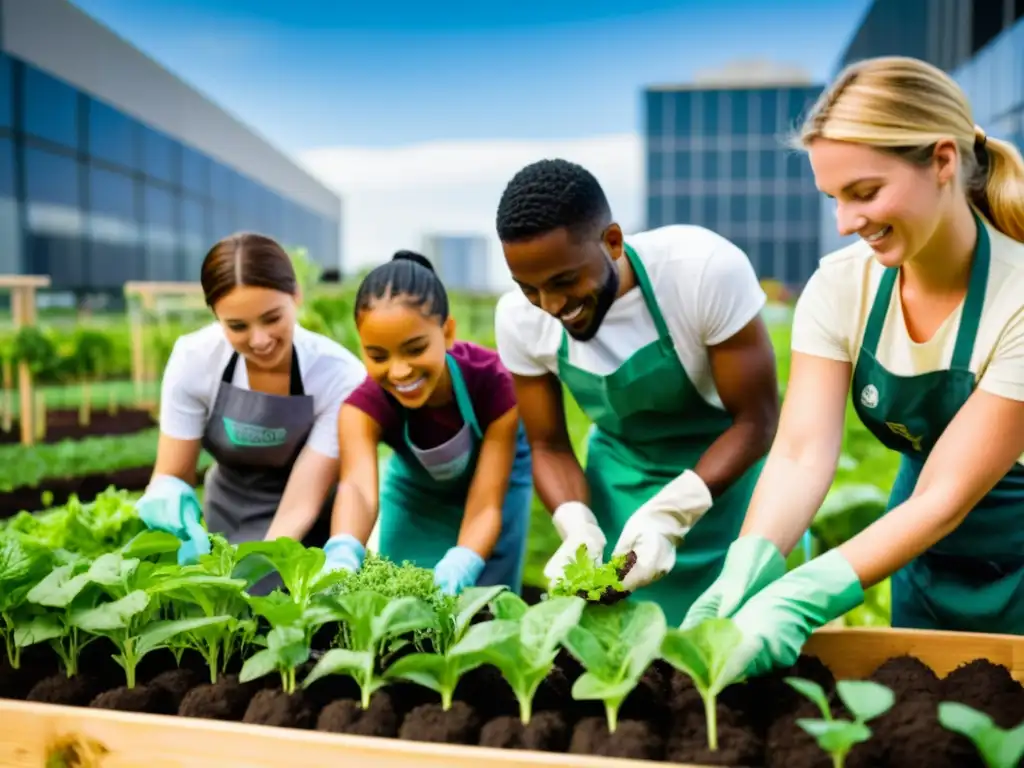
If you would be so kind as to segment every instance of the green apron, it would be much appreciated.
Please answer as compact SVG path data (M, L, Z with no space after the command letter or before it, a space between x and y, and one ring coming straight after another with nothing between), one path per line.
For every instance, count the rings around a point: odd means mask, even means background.
M604 377L573 366L569 361L569 340L564 330L558 355L559 377L592 423L585 471L591 495L591 508L607 540L605 559L609 557L627 520L639 507L685 470L693 468L709 446L733 423L730 413L707 403L690 380L679 359L643 263L629 245L624 246L647 307L655 323L658 339L639 349L617 369ZM764 459L749 468L716 502L687 535L677 551L674 568L662 578L634 592L637 598L658 603L671 626L680 624L691 604L719 575L727 549L738 534Z
M404 439L387 462L381 483L379 522L379 552L397 562L407 561L423 568L434 568L449 549L457 544L469 490L475 473L483 437L458 362L449 354L447 359L455 400L463 421L462 431L441 446L427 450L417 448L409 438L407 419L403 424ZM533 490L531 454L523 427L520 422L515 457L502 510L502 528L499 539L475 585L481 586L504 585L518 594L521 585Z
M1017 463L954 531L891 577L892 626L907 628L1024 634L1024 469ZM889 511L911 496L926 459L948 425L976 388L976 377L969 367L983 308L990 261L990 243L986 226L975 216L978 230L977 245L950 368L907 377L890 373L877 361L876 352L899 273L897 268L886 268L869 314L859 358L853 374L854 407L863 424L887 447L901 453L901 462L888 504Z

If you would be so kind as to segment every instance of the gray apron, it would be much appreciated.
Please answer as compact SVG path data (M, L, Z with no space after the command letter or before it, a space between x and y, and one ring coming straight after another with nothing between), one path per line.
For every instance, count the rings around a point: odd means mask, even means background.
M296 352L293 346L288 396L268 394L237 387L232 383L239 356L235 351L224 370L218 391L202 440L203 447L215 460L204 479L204 515L208 531L224 535L231 544L262 540L278 508L293 466L311 431L315 420L313 396L305 394ZM335 493L333 488L322 506L316 523L302 542L307 546L323 547L329 536L331 512ZM268 590L281 583L275 574L258 584L259 591Z

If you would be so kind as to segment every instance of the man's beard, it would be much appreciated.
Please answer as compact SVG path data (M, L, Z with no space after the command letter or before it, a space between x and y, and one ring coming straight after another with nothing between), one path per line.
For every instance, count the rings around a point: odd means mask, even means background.
M608 276L596 295L595 308L591 320L586 329L581 332L574 332L566 328L566 332L575 340L584 342L592 339L597 333L606 315L616 299L620 283L619 271L613 260L608 256Z

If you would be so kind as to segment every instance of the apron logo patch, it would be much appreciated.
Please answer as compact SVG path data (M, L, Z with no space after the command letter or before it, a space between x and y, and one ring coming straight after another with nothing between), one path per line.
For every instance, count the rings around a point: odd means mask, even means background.
M287 432L286 428L268 428L233 420L226 417L222 417L223 424L228 438L233 445L240 447L272 447L281 445L285 443Z
M886 426L895 434L907 440L917 452L922 452L922 446L921 442L924 436L914 437L905 425L891 422L885 422Z
M863 406L870 409L877 407L879 399L879 394L877 389L873 384L869 384L863 388L860 395L860 401Z

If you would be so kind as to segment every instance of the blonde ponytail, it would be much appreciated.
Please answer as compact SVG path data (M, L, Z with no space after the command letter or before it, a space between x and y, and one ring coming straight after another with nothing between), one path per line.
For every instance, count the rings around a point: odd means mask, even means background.
M805 149L817 138L858 143L882 149L920 166L931 163L935 144L945 140L955 140L960 154L962 184L971 204L1000 231L1019 242L1024 242L1024 159L1013 145L987 136L974 122L970 106L961 88L947 73L925 62L913 58L892 56L863 60L847 67L818 99L792 143Z
M1015 146L1007 142L991 138L979 133L978 151L980 182L970 193L971 201L999 231L1019 242L1024 242L1024 160Z

